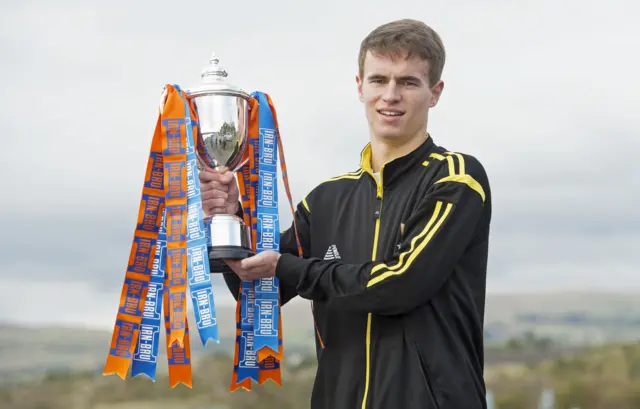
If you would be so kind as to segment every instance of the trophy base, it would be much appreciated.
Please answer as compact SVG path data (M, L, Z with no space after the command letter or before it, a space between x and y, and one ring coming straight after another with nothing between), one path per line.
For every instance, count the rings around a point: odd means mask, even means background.
M224 259L238 260L250 257L254 255L254 253L248 249L237 246L216 246L214 247L209 247L208 250L210 269L210 273L214 274L217 273L233 273L233 271L224 261Z
M243 220L237 216L225 214L217 214L207 219L209 231L210 242L208 246L208 254L211 273L234 273L224 262L224 259L238 260L250 257L254 254L250 249L249 235L248 230Z

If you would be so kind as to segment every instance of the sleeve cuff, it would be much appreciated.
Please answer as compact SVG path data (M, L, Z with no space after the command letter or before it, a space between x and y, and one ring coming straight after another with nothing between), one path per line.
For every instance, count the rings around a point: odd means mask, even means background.
M301 273L305 267L306 260L300 257L286 253L285 253L280 256L277 264L275 274L276 278L291 286L298 286Z

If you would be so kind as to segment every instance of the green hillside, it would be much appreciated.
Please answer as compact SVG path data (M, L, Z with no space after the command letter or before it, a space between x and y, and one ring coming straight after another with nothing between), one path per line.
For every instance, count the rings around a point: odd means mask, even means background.
M265 409L297 409L307 407L315 372L315 360L310 357L297 364L285 363L282 388L270 383L254 388L253 392L239 391L229 394L232 360L226 356L210 356L203 359L194 368L193 390L181 385L170 390L166 376L159 376L155 384L144 378L121 380L115 376L106 377L93 373L52 373L40 381L0 386L0 409L239 409L258 407ZM640 409L640 345L636 343L614 345L592 348L577 354L542 361L535 364L514 363L488 366L485 373L486 384L495 397L496 409L537 409L542 390L551 389L555 392L556 404L555 409Z
M571 352L582 345L633 340L640 340L640 296L609 294L534 294L528 295L490 295L487 300L485 333L488 363L509 362L525 359L533 362ZM46 371L68 369L94 371L100 371L104 363L110 340L111 332L76 328L28 328L11 325L0 325L0 382L43 375ZM296 301L283 308L283 328L286 353L306 353L314 352L313 323L308 302ZM232 354L234 346L235 308L228 306L217 306L221 344L208 344L204 349L197 334L191 338L192 354L196 362L205 354ZM553 342L553 349L543 346L524 350L518 346L532 336ZM161 347L158 371L166 371L166 354ZM504 342L509 342L510 348L503 348ZM161 334L161 346L165 342Z
M57 327L35 328L4 324L0 325L0 382L18 379L23 379L41 375L48 371L69 369L88 371L101 371L105 361L111 338L110 331L75 328L61 328ZM308 353L314 351L313 336L313 324L308 304L299 304L283 307L283 329L286 353ZM196 363L203 354L233 354L235 335L235 307L221 306L216 308L219 328L220 344L209 342L205 349L196 331L191 338L192 357ZM160 347L158 372L166 371L166 351ZM159 345L165 345L165 335L161 332ZM188 319L194 323L192 311Z

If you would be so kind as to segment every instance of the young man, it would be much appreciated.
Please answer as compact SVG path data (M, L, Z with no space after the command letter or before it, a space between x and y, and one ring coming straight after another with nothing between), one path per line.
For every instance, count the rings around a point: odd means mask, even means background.
M267 251L241 261L227 261L235 273L224 278L235 297L240 281L275 275L280 279L283 303L298 295L313 302L317 327L318 369L311 401L311 409L486 409L483 373L483 326L491 199L488 179L482 164L471 155L450 152L436 144L427 131L428 111L436 105L443 89L442 73L446 55L440 37L425 24L412 20L400 20L378 27L361 42L357 88L369 124L370 142L361 153L360 169L320 184L299 204L295 215L304 255L299 259L292 227L281 235L282 254ZM210 212L238 213L238 191L231 173L201 173L205 209Z

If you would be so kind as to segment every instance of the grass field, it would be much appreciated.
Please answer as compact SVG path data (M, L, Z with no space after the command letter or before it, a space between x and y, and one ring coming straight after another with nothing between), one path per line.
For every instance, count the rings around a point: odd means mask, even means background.
M252 387L252 392L240 391L229 393L231 358L222 356L204 358L194 369L193 390L182 386L170 389L166 376L159 376L155 384L144 378L130 379L123 381L116 377L105 377L90 373L53 374L38 382L0 386L0 409L6 409L244 409L250 407L259 407L263 409L297 409L308 406L316 368L313 360L300 365L285 364L283 368L283 384L281 388L272 383ZM578 353L540 360L535 363L528 362L497 364L486 366L485 377L487 386L494 396L497 409L538 409L542 390L554 390L557 409L579 408L584 409L630 409L640 407L640 346L637 342L588 348Z

